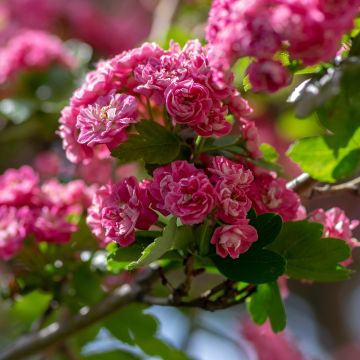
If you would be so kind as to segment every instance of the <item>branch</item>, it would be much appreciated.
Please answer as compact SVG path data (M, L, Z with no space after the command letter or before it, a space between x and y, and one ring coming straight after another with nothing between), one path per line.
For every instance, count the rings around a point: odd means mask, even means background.
M305 173L303 173L294 179L288 182L287 184L287 188L293 190L298 193L302 193L304 192L313 186L317 181L311 178L309 174Z
M159 1L154 11L152 26L150 31L149 38L152 41L156 41L162 43L165 41L171 25L173 19L179 6L180 0L159 0Z
M331 195L344 192L347 192L351 194L359 196L360 194L360 176L347 182L341 184L331 185L326 185L315 187L312 190L310 197L313 197L317 195Z
M86 307L81 309L78 315L63 322L56 322L36 332L25 335L19 339L13 344L0 353L0 360L16 360L28 357L53 345L63 341L70 336L95 323L128 304L136 301L141 298L142 294L148 291L153 282L157 280L159 276L158 270L148 270L138 276L133 283L123 285L97 304L90 308Z

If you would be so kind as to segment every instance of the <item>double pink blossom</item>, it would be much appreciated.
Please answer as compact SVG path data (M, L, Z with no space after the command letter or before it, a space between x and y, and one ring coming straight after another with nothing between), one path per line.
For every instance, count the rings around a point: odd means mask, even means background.
M249 196L257 213L262 214L268 212L273 212L278 214L282 217L284 221L294 220L297 219L298 211L301 203L298 195L292 190L286 188L286 181L281 178L277 178L270 173L266 173L264 172L256 176L249 192Z
M116 183L103 186L98 189L93 198L92 205L88 211L87 222L93 233L99 240L103 246L112 241L116 241L123 246L131 245L135 240L135 229L147 229L156 221L157 217L156 213L150 209L150 200L148 194L148 190L149 182L144 182L139 184L135 177L128 177Z
M238 258L241 254L247 252L252 244L258 240L258 236L257 232L255 228L248 224L248 220L239 220L236 224L232 225L228 225L222 226L216 228L211 239L211 244L214 244L216 247L216 251L218 255L224 258L228 256L234 259Z
M91 147L98 144L107 144L108 148L112 148L124 141L127 137L125 130L129 125L137 121L137 105L136 100L133 96L129 96L124 94L117 94L113 91L106 96L102 96L97 99L93 105L89 105L81 109L77 119L76 127L79 129L79 135L77 141L81 144L85 144Z
M215 205L215 194L214 189L208 178L203 171L198 169L192 164L180 160L175 161L168 165L154 170L154 180L150 188L150 191L153 198L153 206L158 210L164 214L171 214L179 218L185 224L200 224L213 209Z

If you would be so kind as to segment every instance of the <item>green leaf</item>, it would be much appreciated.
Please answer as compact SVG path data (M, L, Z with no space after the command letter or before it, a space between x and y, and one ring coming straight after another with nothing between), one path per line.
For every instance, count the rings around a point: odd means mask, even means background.
M268 162L272 163L276 163L279 157L279 155L275 148L269 144L264 143L260 145L260 151L261 151L263 155L263 159Z
M181 250L186 249L189 244L192 243L193 235L191 226L183 226L177 227L177 219L173 217L165 227L162 236L157 238L149 245L143 250L141 255L139 259L133 262L128 265L128 269L132 270L139 267L148 265L162 257L164 254L170 250Z
M136 345L140 347L143 352L151 356L157 356L165 360L171 359L178 360L186 360L187 356L180 351L171 347L166 343L156 337L158 327L158 323L156 318L149 314L144 313L145 307L144 305L132 304L119 311L104 321L105 327L118 339L130 345Z
M280 332L285 328L286 324L286 315L283 303L281 298L280 293L278 286L276 282L270 282L270 283L258 285L256 291L247 301L247 308L254 322L260 325L263 324L269 317L271 324L272 328L274 332Z
M106 352L102 352L92 353L84 356L84 359L95 360L115 360L113 359L120 360L140 360L144 358L128 351L122 350L113 350L115 351Z
M350 257L350 249L344 240L329 238L321 238L323 228L321 224L305 221L299 221L297 222L286 222L277 238L267 249L274 251L283 256L286 260L286 274L293 278L327 282L347 279L351 271L339 265L339 262L346 260Z
M130 134L128 140L113 150L112 155L120 160L122 163L141 160L148 164L166 164L176 159L179 155L181 142L179 138L164 127L152 121L144 120L135 125L138 134Z
M263 249L264 246L269 244L276 238L280 231L281 227L281 219L278 215L272 214L264 214L251 221L250 224L256 228L258 232L258 239L246 253L240 255L238 259L233 259L229 257L223 258L216 255L212 256L212 261L221 273L228 278L233 280L256 284L266 283L275 280L285 272L285 261L283 257L275 252Z

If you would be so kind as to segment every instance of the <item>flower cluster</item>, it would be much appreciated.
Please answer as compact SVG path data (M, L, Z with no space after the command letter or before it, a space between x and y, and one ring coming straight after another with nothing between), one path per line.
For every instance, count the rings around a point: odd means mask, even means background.
M56 37L45 32L28 30L22 32L10 39L6 46L0 50L0 85L5 83L10 80L13 76L23 71L32 70L42 70L48 68L51 64L56 63L68 67L72 67L74 64L74 60L67 51L61 41Z
M12 257L21 249L24 239L31 234L39 241L43 241L55 243L64 243L70 240L71 234L77 230L77 226L69 220L70 215L80 215L90 205L91 189L87 188L83 182L79 180L64 184L59 183L56 179L51 179L41 184L37 173L29 166L23 166L18 169L9 169L0 176L0 259L8 259Z
M351 249L360 246L360 242L357 241L353 236L352 231L360 224L360 220L351 220L348 218L343 210L337 207L335 207L326 211L323 209L317 209L313 211L309 214L309 220L320 223L324 226L323 237L330 238L335 238L344 240L348 244ZM342 265L346 266L352 263L352 257L344 261Z
M247 215L253 205L260 213L267 212L277 212L286 220L295 218L300 204L298 197L291 190L287 190L283 182L269 175L261 174L258 181L251 170L244 165L230 160L221 155L207 159L208 166L204 169L198 168L193 164L182 160L175 161L170 164L155 169L152 181L146 180L139 184L134 177L126 178L117 183L104 186L97 191L90 209L87 221L95 236L105 245L111 241L117 241L120 245L125 246L132 244L135 240L135 229L148 229L155 223L157 216L154 210L166 216L170 214L179 219L183 224L190 225L202 224L207 218L210 224L222 224L215 229L211 242L215 245L218 255L222 257L230 256L237 259L240 254L246 252L258 238L256 229L250 225ZM260 208L261 198L265 198L264 203Z
M240 0L214 0L211 8L207 30L207 38L210 49L210 59L215 66L229 68L238 58L248 56L253 57L257 60L248 68L250 80L255 90L272 92L289 83L290 75L280 62L276 61L276 54L283 50L288 50L290 58L302 61L306 66L331 59L339 49L342 35L352 29L354 19L357 13L360 1L356 0L317 0L313 1L305 0L256 0L252 1Z
M226 117L231 112L237 120L244 124L250 122L244 118L251 112L246 102L231 84L232 76L226 77L209 65L207 52L198 41L189 41L182 50L177 43L172 43L169 50L165 50L153 43L145 43L141 47L122 53L107 61L100 62L95 70L88 74L82 86L74 92L69 105L63 110L59 132L68 158L73 162L86 162L106 149L110 150L127 139L126 128L138 121L140 117L154 120L163 123L164 119L158 114L162 114L164 109L174 126L191 128L195 134L206 137L227 135L233 127Z

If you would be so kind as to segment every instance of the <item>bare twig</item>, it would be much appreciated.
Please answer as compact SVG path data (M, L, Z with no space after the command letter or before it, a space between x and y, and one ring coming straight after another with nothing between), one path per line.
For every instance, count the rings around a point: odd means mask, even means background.
M294 179L288 182L287 184L287 188L295 191L298 193L302 193L304 192L316 184L317 182L316 180L312 179L310 175L306 173L303 173Z
M179 6L180 0L159 0L159 1L154 11L152 26L150 31L149 38L152 41L156 41L161 43L165 41L173 19Z

